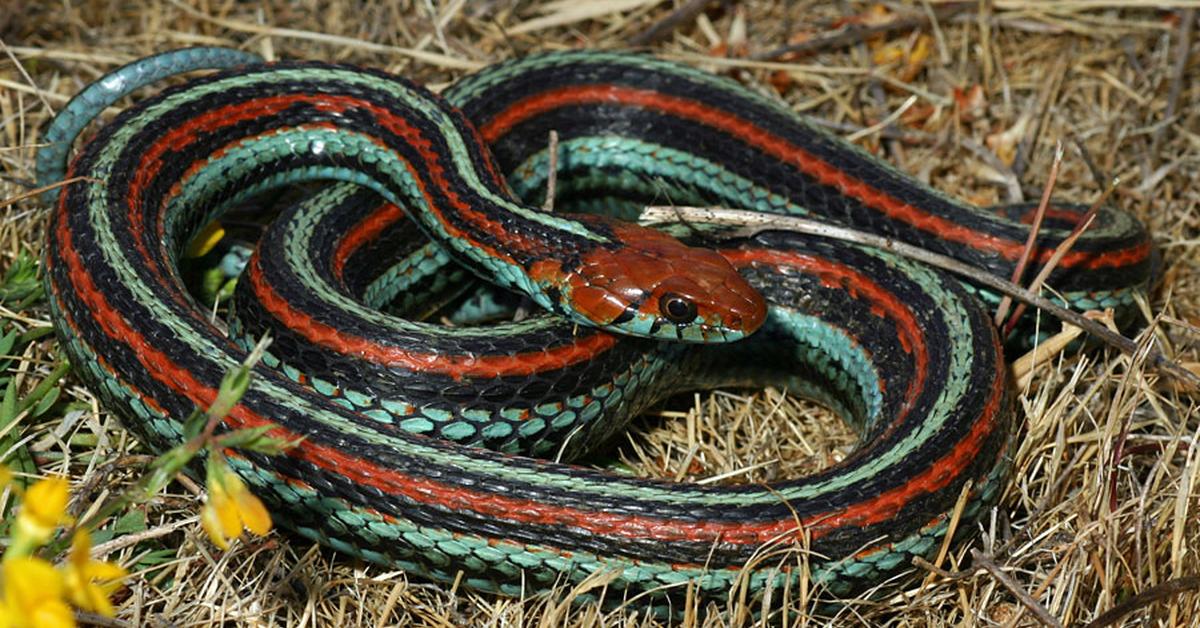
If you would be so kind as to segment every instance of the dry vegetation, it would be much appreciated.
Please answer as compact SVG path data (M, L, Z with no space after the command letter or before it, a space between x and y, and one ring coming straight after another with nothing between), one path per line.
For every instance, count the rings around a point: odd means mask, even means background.
M615 48L641 42L655 53L725 73L754 88L774 93L935 186L982 204L1038 197L1058 142L1067 146L1056 197L1091 202L1111 176L1121 178L1113 199L1151 224L1165 261L1162 281L1144 306L1152 328L1142 335L1200 371L1199 195L1194 180L1200 160L1200 64L1189 58L1194 3L1004 0L965 3L885 3L893 12L878 16L870 2L623 0L548 1L316 0L163 0L155 2L7 0L0 14L0 177L2 266L41 246L45 207L21 196L31 187L33 158L45 121L85 84L119 64L156 51L200 44L235 46L271 57L333 60L381 67L442 87L469 69L531 51L579 47ZM1115 351L1056 357L1022 380L1019 403L1028 430L1006 498L982 523L979 541L954 549L942 566L952 572L916 579L872 602L855 602L830 610L793 608L787 623L897 625L1076 625L1099 619L1109 624L1193 626L1200 615L1200 426L1194 394ZM186 625L220 623L255 625L655 625L632 608L604 611L568 604L569 590L518 600L481 596L345 559L280 533L219 553L205 541L196 520L199 488L183 478L165 495L120 520L126 534L99 548L134 571L114 625ZM689 480L728 474L743 482L793 476L835 459L852 444L852 434L819 410L768 391L747 396L702 395L640 422L621 453L642 474ZM83 512L117 489L145 462L144 452L77 382L67 378L61 400L47 412L0 428L0 457L29 450L39 474L69 474ZM29 345L7 365L18 390L30 390L56 362L57 344L49 337ZM692 625L741 625L755 621L740 604L711 603L680 619ZM6 328L25 330L49 325L46 309L9 300L0 309ZM869 36L842 28L849 17L868 25L900 19L910 25ZM778 54L789 43L810 47L800 53ZM1132 614L1101 616L1122 605Z

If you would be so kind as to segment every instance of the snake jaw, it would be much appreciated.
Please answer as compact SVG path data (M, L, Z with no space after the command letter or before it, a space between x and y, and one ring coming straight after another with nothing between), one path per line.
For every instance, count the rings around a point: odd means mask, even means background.
M766 302L758 291L750 285L724 257L711 250L689 247L670 236L636 225L606 221L621 247L599 247L584 254L579 265L565 275L564 297L574 314L584 322L629 335L687 342L729 342L747 337L762 325L766 317Z

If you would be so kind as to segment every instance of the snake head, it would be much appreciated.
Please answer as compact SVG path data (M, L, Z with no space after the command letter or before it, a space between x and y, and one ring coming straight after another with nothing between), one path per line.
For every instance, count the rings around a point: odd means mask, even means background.
M572 264L558 282L563 302L573 316L585 323L628 335L688 342L722 342L739 340L756 331L766 319L766 302L762 296L725 258L715 251L687 246L671 236L637 225L588 216L585 221L595 224L599 221L620 245L615 247L597 247L580 255L579 264Z

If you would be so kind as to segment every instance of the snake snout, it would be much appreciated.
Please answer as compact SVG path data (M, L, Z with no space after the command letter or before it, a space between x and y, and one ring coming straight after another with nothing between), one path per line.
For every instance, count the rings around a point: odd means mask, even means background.
M584 255L583 262L572 276L570 294L575 310L590 322L620 333L685 342L725 342L741 339L755 332L766 320L766 302L759 292L721 255L711 250L690 247L665 234L634 225L612 223L611 227L622 246L598 248Z

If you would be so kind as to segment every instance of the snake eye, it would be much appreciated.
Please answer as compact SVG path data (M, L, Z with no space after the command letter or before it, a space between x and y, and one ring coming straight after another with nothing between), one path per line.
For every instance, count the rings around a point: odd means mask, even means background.
M665 293L660 299L660 310L664 318L673 323L678 324L684 324L692 322L697 316L697 306L693 301L675 293Z

